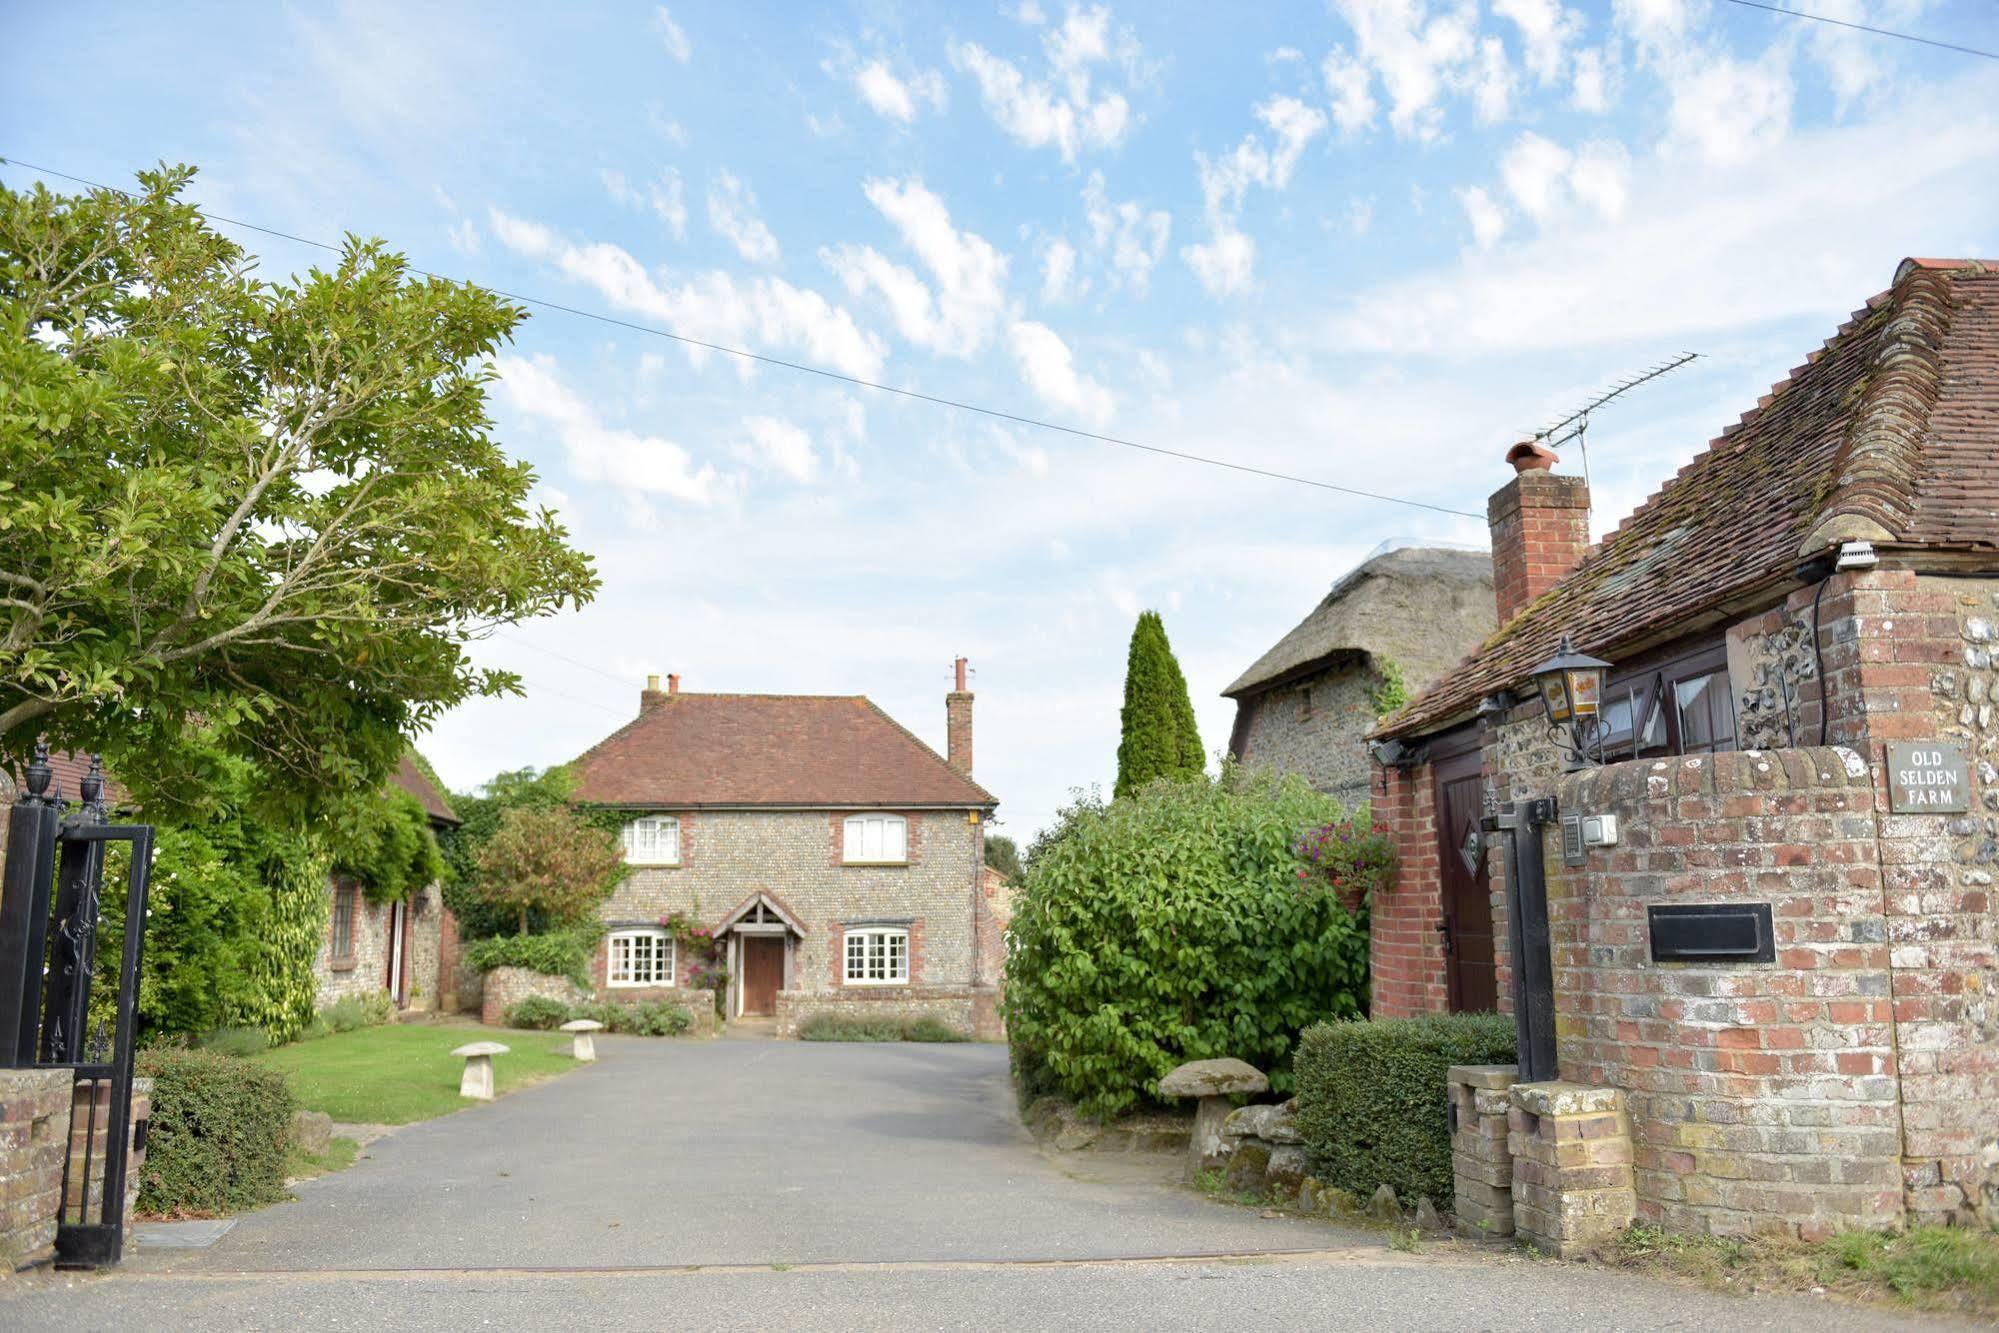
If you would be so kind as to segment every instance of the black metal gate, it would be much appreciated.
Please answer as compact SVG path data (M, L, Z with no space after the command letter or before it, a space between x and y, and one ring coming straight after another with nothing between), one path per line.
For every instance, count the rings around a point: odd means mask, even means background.
M103 770L96 758L80 784L81 804L72 809L55 789L46 747L38 745L17 801L9 811L4 877L0 882L0 1066L15 1068L56 1067L75 1071L56 1246L58 1266L97 1267L114 1264L122 1257L129 1151L135 1138L143 1144L145 1125L130 1124L138 985L153 844L152 827L106 823ZM122 955L109 1041L102 1021L89 1033L90 993L97 948L106 848L111 843L129 844Z

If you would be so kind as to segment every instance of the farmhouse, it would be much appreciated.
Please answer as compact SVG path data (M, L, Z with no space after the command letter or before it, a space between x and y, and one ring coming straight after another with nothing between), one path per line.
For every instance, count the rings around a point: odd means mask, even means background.
M697 975L669 919L696 923L720 941L727 1017L774 1017L779 1035L791 1035L806 1016L828 1010L937 1016L968 1031L995 1033L1002 897L984 879L984 830L998 802L972 779L972 696L959 658L954 689L946 696L947 755L939 755L865 697L694 693L652 679L641 694L638 716L575 761L578 802L619 811L629 872L601 911L608 930L593 963L598 992L623 1000L686 994L713 975Z

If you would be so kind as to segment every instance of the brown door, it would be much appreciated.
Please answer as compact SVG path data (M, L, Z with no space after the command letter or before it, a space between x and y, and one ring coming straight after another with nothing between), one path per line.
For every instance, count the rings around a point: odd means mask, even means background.
M1480 832L1482 789L1480 754L1476 752L1438 761L1434 767L1444 915L1442 925L1452 1011L1490 1011L1497 1008L1497 988L1489 877L1483 852L1484 835Z
M771 1015L775 1013L776 995L782 984L784 942L781 937L746 935L743 939L743 1010L746 1015Z

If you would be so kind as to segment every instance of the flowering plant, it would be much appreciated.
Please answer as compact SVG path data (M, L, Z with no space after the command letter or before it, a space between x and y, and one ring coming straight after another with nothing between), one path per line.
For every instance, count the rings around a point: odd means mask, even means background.
M690 913L680 908L659 917L659 923L676 941L680 955L686 960L685 975L689 985L700 988L719 990L726 985L728 973L718 962L722 951L721 942L710 927L700 925Z
M1328 888L1347 903L1367 902L1375 891L1387 889L1392 883L1395 866L1394 852L1385 825L1366 825L1356 819L1326 823L1306 830L1294 841L1292 850L1302 863L1297 871L1298 880Z

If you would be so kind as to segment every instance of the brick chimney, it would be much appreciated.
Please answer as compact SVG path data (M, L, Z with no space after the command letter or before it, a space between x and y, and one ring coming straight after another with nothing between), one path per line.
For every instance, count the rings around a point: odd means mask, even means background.
M947 761L952 767L969 778L973 772L973 733L972 712L974 695L967 688L967 659L959 656L955 661L955 685L946 698L947 722Z
M1488 510L1498 622L1504 625L1518 610L1553 585L1574 566L1588 546L1589 494L1583 478L1551 472L1558 455L1538 442L1528 441L1514 446L1505 456L1517 475L1489 499Z
M665 703L669 696L679 692L680 677L676 674L667 675L668 688L663 692L660 688L660 676L656 674L649 674L641 694L641 714Z

